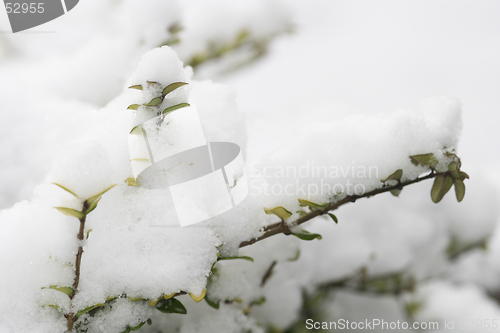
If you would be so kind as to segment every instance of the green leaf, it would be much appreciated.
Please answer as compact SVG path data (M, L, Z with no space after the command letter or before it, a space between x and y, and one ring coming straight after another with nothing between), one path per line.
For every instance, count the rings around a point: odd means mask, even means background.
M92 204L93 203L97 200L105 193L111 189L118 184L113 184L102 191L86 200L88 204Z
M145 81L149 84L159 85L160 83L156 81Z
M295 212L298 213L300 217L303 217L307 215L308 213L306 211L302 210L299 210Z
M165 88L164 89L162 93L162 96L166 96L166 95L180 87L181 87L188 84L189 83L180 82L176 82L169 85Z
M297 261L300 257L301 252L300 249L298 249L296 254L295 257L288 259L286 260L291 261Z
M308 241L316 239L321 240L322 238L321 234L311 233L305 230L303 230L299 233L293 233L291 234L303 240L307 240Z
M167 300L164 299L159 301L155 306L157 310L163 313L173 313L186 314L187 312L186 308L183 305L180 301L174 298L171 298Z
M106 304L100 303L88 307L82 310L78 311L76 315L75 315L77 318L86 313L92 310L105 305Z
M190 106L190 104L188 103L181 103L167 108L162 111L162 115L163 113L164 115L174 111L181 108Z
M136 104L131 104L133 105L130 105L126 108L129 109L134 110L138 110L138 109L140 105Z
M98 203L101 199L101 197L100 197L92 203L89 207L87 211L87 215L88 214L94 210L97 206Z
M81 219L85 216L84 215L81 211L78 211L74 209L63 207L53 207L62 213L66 215L75 217L79 219Z
M322 210L328 206L328 203L322 204L321 205L307 200L302 199L298 199L300 206L304 207L307 206L312 210Z
M432 168L436 167L438 163L438 161L437 161L432 153L428 153L430 154L423 154L410 156L411 161L414 165L419 166L417 165L429 166Z
M458 164L455 162L451 162L448 167L451 174L454 178L459 178L460 176L458 168Z
M125 182L126 182L128 186L136 186L136 179L134 177L130 177L126 179Z
M401 193L402 189L394 189L389 192L394 196L399 197L400 193Z
M156 106L162 103L163 102L163 98L159 97L156 97L154 98L148 103L142 105L149 106Z
M389 180L395 180L399 182L403 174L403 170L401 169L399 169L397 170L385 179L381 180L384 183Z
M130 327L131 332L132 331L136 331L142 327L147 321L143 321L145 322L142 322L136 326L134 327Z
M55 183L51 183L61 188L71 194L77 198L79 198L75 193L64 186L54 182Z
M62 313L63 311L64 310L57 305L53 304L49 304L47 305L42 305L42 307L48 306L49 307L53 308Z
M211 300L209 297L205 297L205 301L206 301L208 305L215 309L219 309L220 305L220 300L215 301L217 302Z
M193 293L189 293L189 295L192 299L198 303L199 302L206 296L207 289L204 289L202 293L199 295L194 295Z
M277 206L279 207L271 208L273 209L264 208L265 213L268 214L273 214L277 216L283 220L285 220L292 216L292 213L283 207L281 206Z
M433 186L431 190L431 197L433 202L438 203L444 196L449 190L453 184L453 179L451 176L447 175L441 175L437 176L434 182Z
M466 173L462 171L459 172L459 173L461 177L462 180L467 179L469 179L469 175Z
M132 89L143 90L143 89L142 85L133 85L127 88Z
M54 285L47 287L50 289L56 290L64 293L70 296L73 294L73 289L70 287L60 287L56 285ZM45 287L41 288L44 289L48 289Z
M141 125L138 125L134 127L130 132L130 134L137 135L142 135L143 133Z
M462 179L454 179L454 184L456 197L458 202L460 202L463 200L465 193L465 185Z
M218 258L219 262L221 260L228 260L241 259L249 261L254 262L254 259L248 256L236 256L234 257L226 257Z
M266 297L262 296L260 299L256 300L250 302L250 305L255 305L259 306L264 304L266 301Z
M90 238L89 237L90 232L94 229L89 229L86 234L86 239Z
M338 219L334 214L330 213L327 214L333 219L333 220L337 225L338 223Z

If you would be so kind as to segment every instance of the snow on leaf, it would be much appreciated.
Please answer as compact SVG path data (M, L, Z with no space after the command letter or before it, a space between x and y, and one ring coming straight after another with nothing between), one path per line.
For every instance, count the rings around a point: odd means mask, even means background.
M199 295L195 295L191 293L189 293L189 294L193 300L197 301L195 302L200 302L205 297L207 290L208 289L204 289L202 293Z

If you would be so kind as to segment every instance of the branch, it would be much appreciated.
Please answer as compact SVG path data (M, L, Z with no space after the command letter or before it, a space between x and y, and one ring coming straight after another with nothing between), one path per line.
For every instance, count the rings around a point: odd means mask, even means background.
M275 223L265 227L264 234L259 237L240 243L239 248L244 247L252 244L277 234L290 234L289 226L296 226L306 222L318 216L326 214L330 211L334 210L345 204L350 203L362 198L366 198L394 190L400 190L405 187L412 184L418 183L425 180L434 178L438 176L450 174L450 171L438 173L431 171L431 173L425 176L406 182L400 182L393 186L382 187L360 195L350 195L339 201L330 203L326 208L315 210L300 218L288 224L283 221Z
M79 246L78 251L76 255L75 262L75 275L74 282L72 287L73 291L69 297L72 301L76 294L79 283L80 275L81 262L83 250L82 242L84 238L84 233L85 225L87 214L89 210L89 205L87 200L84 201L82 210L83 216L79 219L80 223L80 227L79 232L77 238L79 241ZM73 312L71 312L66 315L68 332L72 331L74 323L77 319Z

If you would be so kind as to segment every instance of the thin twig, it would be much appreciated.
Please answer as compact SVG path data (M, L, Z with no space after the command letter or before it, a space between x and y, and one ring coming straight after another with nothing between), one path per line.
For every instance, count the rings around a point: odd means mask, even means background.
M434 178L440 175L448 174L450 172L437 173L433 171L424 177L417 178L410 181L398 183L397 185L392 186L382 187L360 195L350 195L339 201L330 203L327 207L321 210L315 210L300 218L288 224L283 223L283 221L272 224L264 228L264 234L256 238L240 243L239 247L245 247L272 236L283 233L287 234L290 226L296 226L306 222L318 216L326 214L330 211L334 210L343 205L348 203L352 203L361 198L366 198L383 193L398 189L400 190L406 186L420 182L429 179Z
M80 278L80 274L81 262L83 251L83 246L82 242L84 238L84 233L86 218L89 207L87 200L83 203L82 214L83 212L83 217L79 219L80 223L80 227L79 232L77 238L79 242L79 246L78 251L76 255L75 262L75 276L72 289L74 290L69 297L71 301L77 293ZM71 312L66 315L68 332L71 332L73 329L74 323L77 319L73 312Z

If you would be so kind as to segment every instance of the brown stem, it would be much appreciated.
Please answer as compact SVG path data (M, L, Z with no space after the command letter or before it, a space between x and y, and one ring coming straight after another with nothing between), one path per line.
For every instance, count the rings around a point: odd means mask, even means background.
M80 278L81 258L82 260L83 249L82 242L84 238L84 232L87 213L89 206L87 200L83 203L82 214L83 212L83 217L79 219L80 225L79 232L77 238L79 242L79 246L78 251L76 255L75 262L75 276L72 288L74 290L69 297L72 301L77 293ZM71 332L73 329L74 323L77 319L72 311L66 315L68 332Z
M274 235L282 233L287 234L289 230L289 226L294 226L299 225L312 219L315 217L325 214L332 210L334 210L343 205L351 202L355 202L357 199L370 197L379 194L391 191L397 189L401 189L406 186L449 173L450 172L436 173L433 171L428 175L405 182L401 182L393 186L382 187L360 195L350 195L339 201L331 203L325 208L321 210L315 210L300 218L288 224L283 223L283 221L272 224L264 228L264 233L259 237L240 243L239 248L250 245Z

